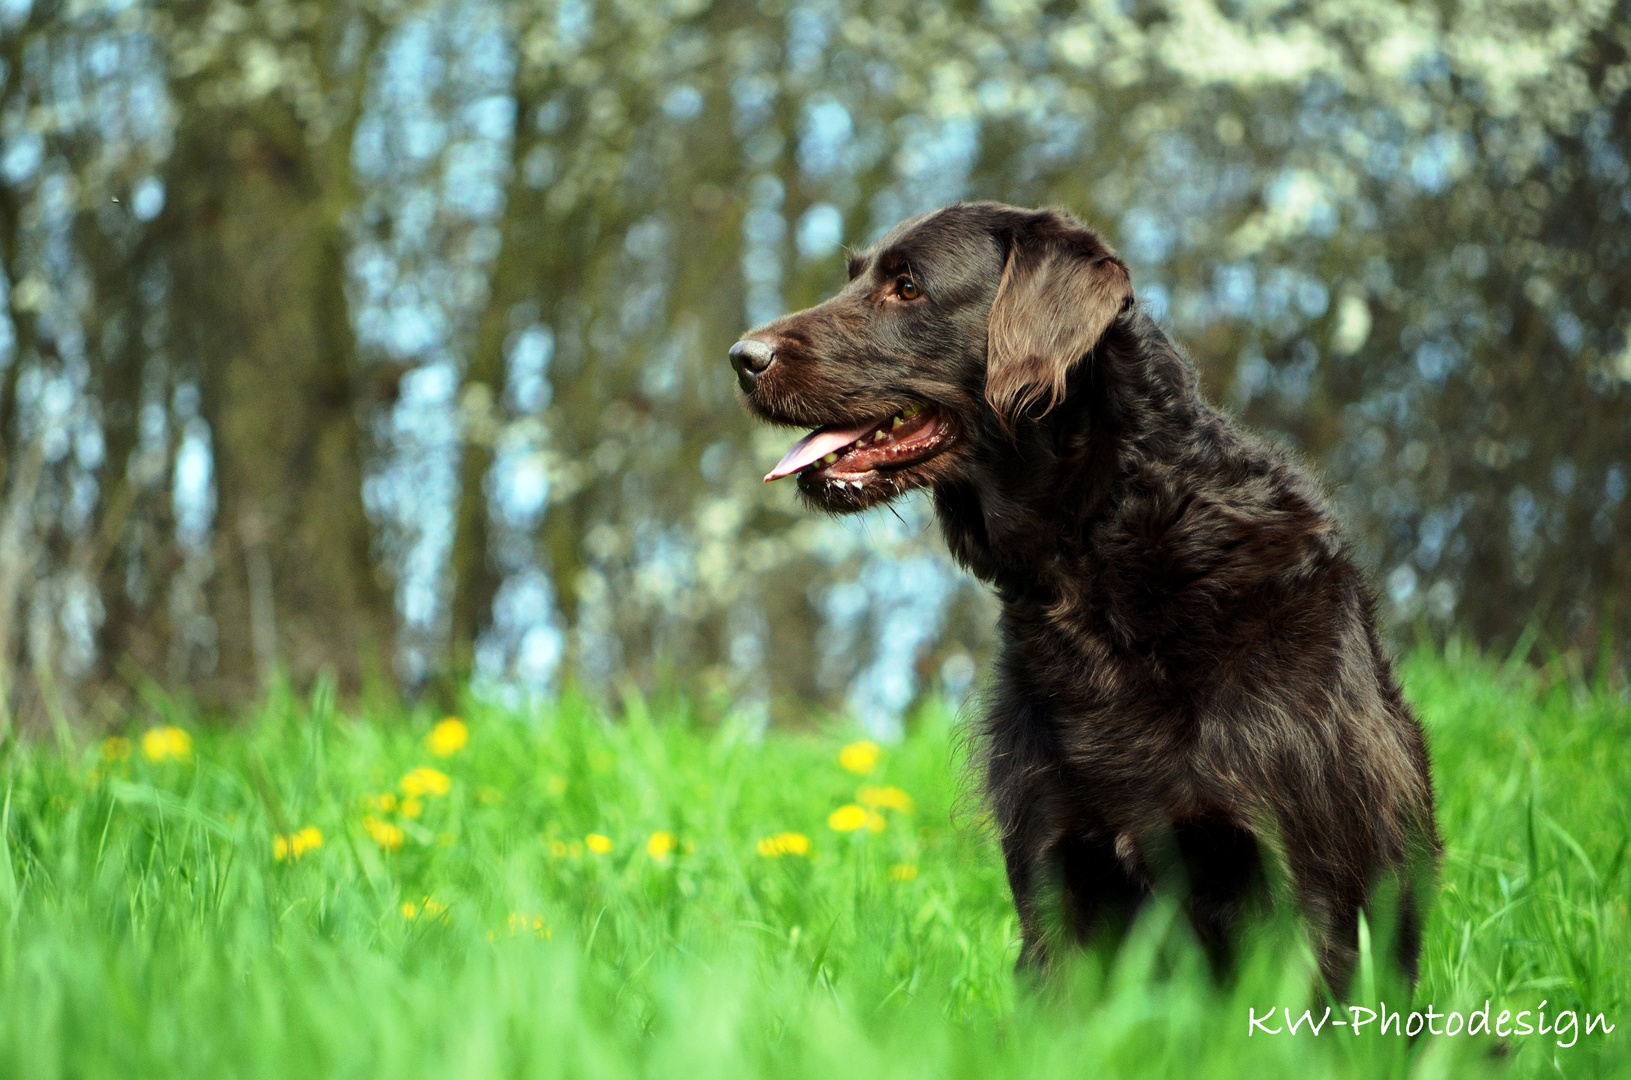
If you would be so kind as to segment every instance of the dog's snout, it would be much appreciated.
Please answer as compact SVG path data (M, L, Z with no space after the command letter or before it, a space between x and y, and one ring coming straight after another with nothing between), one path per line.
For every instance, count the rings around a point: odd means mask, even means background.
M751 391L758 376L768 369L775 359L772 347L764 341L750 338L739 341L733 345L729 351L730 360L737 373L738 382L744 392Z

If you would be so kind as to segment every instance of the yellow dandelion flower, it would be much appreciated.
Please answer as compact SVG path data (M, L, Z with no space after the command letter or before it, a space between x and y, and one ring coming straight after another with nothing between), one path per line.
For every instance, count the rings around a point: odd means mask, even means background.
M758 840L757 851L762 857L779 857L785 855L807 855L810 849L810 840L804 835L797 832L784 832Z
M652 833L646 844L646 850L653 859L662 859L669 855L675 848L675 839L673 835L665 830Z
M842 832L853 832L868 825L869 813L864 807L854 804L848 804L837 809L830 814L828 820L829 827L835 831Z
M598 855L603 855L608 853L614 848L611 839L599 833L591 833L586 836L584 842L589 851Z
M273 838L272 848L275 861L281 862L288 858L290 849L289 841L284 835L275 835Z
M886 819L875 811L869 811L867 816L866 827L869 831L876 833L880 833L885 830L887 823Z
M889 875L892 880L906 882L915 880L918 875L918 868L912 864L897 864L890 867Z
M398 805L398 798L393 792L385 792L366 797L366 803L372 808L384 812L394 811Z
M183 729L172 726L161 726L148 729L142 736L142 749L145 756L155 763L173 759L179 761L189 760L192 753L192 737Z
M379 821L370 816L363 819L364 828L381 848L389 852L400 850L404 839L404 834L401 828L393 824Z
M857 791L857 801L871 809L888 809L911 813L915 804L911 797L901 789L891 786L878 787L864 786Z
M508 918L508 928L511 936L530 931L540 937L547 939L552 939L552 930L542 916L525 914L518 912L512 912Z
M409 818L416 818L421 814L423 807L422 802L417 798L409 796L401 801L400 808L402 815Z
M103 760L111 763L126 760L131 756L132 750L131 740L122 736L112 736L102 742L100 752Z
M325 841L322 832L315 827L309 826L301 829L289 837L288 843L290 854L297 859L307 851L321 847Z
M443 796L449 792L451 785L450 777L438 770L426 767L420 767L411 771L402 778L399 787L405 796Z
M568 845L563 841L557 839L550 842L550 853L556 857L565 857L568 853Z
M400 906L400 910L404 918L411 920L417 917L418 911L417 905L410 901L405 901Z
M449 757L464 747L468 740L468 728L463 720L455 716L449 716L436 723L427 739L428 748L436 756Z
M422 906L423 913L427 916L433 916L445 914L448 908L445 905L428 896L423 899Z
M879 745L869 740L862 740L843 747L839 755L840 765L846 770L863 775L871 773L875 768L881 752Z

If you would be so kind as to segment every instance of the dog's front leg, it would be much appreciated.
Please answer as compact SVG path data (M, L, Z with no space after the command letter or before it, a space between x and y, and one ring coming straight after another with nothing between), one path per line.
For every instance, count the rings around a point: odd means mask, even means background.
M1042 972L1048 965L1047 896L1058 884L1057 846L1061 836L1058 820L1058 770L1060 757L1047 711L1016 688L1024 679L1015 679L1012 655L1001 665L982 733L986 788L995 822L999 829L1007 875L1022 936L1018 970Z
M998 820L1007 875L1022 936L1021 950L1016 966L1017 971L1041 974L1048 967L1048 952L1040 908L1040 886L1047 873L1042 861L1044 854L1051 846L1043 835L1033 807L1014 806L1006 816L999 808Z

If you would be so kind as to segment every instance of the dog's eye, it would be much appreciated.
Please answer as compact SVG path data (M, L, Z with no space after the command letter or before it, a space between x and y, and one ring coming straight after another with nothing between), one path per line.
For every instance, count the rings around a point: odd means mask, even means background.
M920 294L919 290L915 283L909 278L901 278L897 285L897 293L902 299L909 300L916 299Z

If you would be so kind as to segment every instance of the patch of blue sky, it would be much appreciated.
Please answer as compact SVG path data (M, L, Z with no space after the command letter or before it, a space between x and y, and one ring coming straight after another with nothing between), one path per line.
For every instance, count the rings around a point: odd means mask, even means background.
M550 487L549 472L542 457L528 442L516 441L502 446L495 458L488 481L487 493L493 505L496 517L508 528L519 531L535 528L541 520L547 503Z
M548 326L540 324L528 327L509 339L507 351L507 379L506 396L512 410L521 415L529 415L547 407L552 397L552 386L548 377L549 366L555 351L554 331Z
M1621 465L1617 464L1610 467L1605 474L1604 489L1604 500L1610 506L1617 506L1626 496L1628 487L1627 470Z
M1414 561L1425 571L1432 571L1439 562L1464 513L1465 506L1453 505L1428 510L1422 517L1418 525L1418 542L1413 554Z
M391 412L389 438L393 453L389 463L365 481L365 502L371 514L392 526L387 535L398 563L398 608L408 626L424 633L434 626L439 604L439 572L451 542L451 504L456 482L451 452L457 437L455 414L451 407L458 373L449 362L443 361L419 367L403 377L398 402Z
M579 48L588 41L593 32L593 7L585 0L563 0L557 9L556 26L560 44L569 49Z
M509 158L506 146L483 140L463 142L450 148L446 156L443 190L443 198L447 208L480 220L491 220L502 210L504 202L503 178L508 168Z
M802 3L788 14L786 56L788 65L795 73L808 74L817 71L822 64L830 35L831 9L827 3Z
M1412 181L1417 187L1432 194L1440 194L1463 174L1476 150L1470 135L1463 132L1436 132L1426 138L1411 156L1409 170Z
M682 122L692 120L701 115L704 105L703 95L696 87L683 83L673 86L665 95L661 104L662 111L669 119Z
M1174 245L1176 234L1173 225L1148 207L1138 206L1128 211L1122 218L1120 229L1122 243L1127 257L1135 263L1152 266L1161 264L1166 260Z
M517 110L514 98L505 94L488 94L470 103L463 110L465 123L479 137L497 143L509 141L513 134Z
M747 212L742 221L743 236L750 245L766 247L778 245L784 240L787 230L785 218L775 209L770 206L757 206Z
M1442 385L1461 360L1462 349L1453 341L1435 339L1423 342L1415 349L1413 357L1414 365L1422 378L1433 385Z
M193 416L185 422L172 474L172 501L174 508L178 544L186 551L200 552L207 544L215 513L215 494L213 484L213 463L209 426L201 417Z
M1170 292L1164 283L1151 281L1136 285L1135 292L1142 306L1149 317L1159 322L1166 320L1170 312Z
M1578 352L1583 344L1585 335L1585 325L1578 316L1566 308L1561 308L1553 319L1553 330L1559 342L1570 352Z
M777 89L776 83L765 75L754 73L739 76L733 80L730 87L733 106L733 128L738 137L743 137L751 133L771 118Z
M440 30L432 16L407 19L390 36L383 49L383 62L374 81L375 96L383 102L395 102L401 105L428 102L435 90L447 78L446 65L440 46Z
M797 247L801 257L807 260L817 260L825 258L837 251L843 240L844 219L841 211L831 203L821 202L810 206L801 217L796 236Z
M1319 237L1328 237L1335 231L1339 218L1336 205L1331 198L1326 184L1306 170L1298 168L1285 168L1265 187L1264 202L1270 213L1291 227Z
M665 604L675 603L696 586L695 544L680 526L647 521L634 526L632 540L633 576L636 589L642 598Z
M750 207L743 220L744 249L740 261L741 272L746 283L745 316L749 325L759 325L781 315L786 309L781 290L784 274L782 247L787 231L786 219L779 211L785 199L785 187L778 178L766 173L754 177L748 184Z
M897 125L902 143L895 160L897 174L902 182L899 186L900 206L905 215L919 214L957 200L965 194L969 175L979 147L979 123L971 117L959 116L936 122L911 115ZM882 232L894 223L875 222Z
M1571 493L1575 486L1578 478L1578 469L1573 460L1565 456L1555 460L1551 469L1550 478L1554 489L1558 494L1566 496Z
M137 219L143 222L151 222L162 212L166 198L165 186L162 180L155 176L146 176L137 181L132 188L130 199L131 209Z
M1257 318L1266 323L1280 323L1282 332L1289 332L1300 321L1298 317L1310 319L1322 316L1329 306L1329 290L1320 280L1291 267L1276 267L1262 274L1254 310Z
M841 102L831 96L820 96L805 104L797 155L799 164L806 174L818 178L829 176L850 165L848 153L854 134L854 124L850 113Z
M1257 289L1256 272L1251 264L1242 262L1222 264L1213 269L1213 300L1220 312L1229 317L1242 318L1252 313L1256 301Z
M860 581L867 594L871 615L872 660L851 683L848 706L865 730L876 739L896 741L905 733L901 717L918 693L917 661L921 653L938 638L947 605L957 587L957 571L944 559L927 555L870 560Z
M619 328L625 337L633 337L653 327L664 312L668 294L667 281L660 279L642 282L632 282L624 289L619 315Z
M0 175L11 185L22 185L34 177L44 159L44 139L38 132L23 129L7 140L4 149L0 154Z
M1532 545L1536 539L1542 516L1542 507L1528 487L1521 484L1512 489L1508 497L1509 517L1509 543L1514 551L1520 552Z

